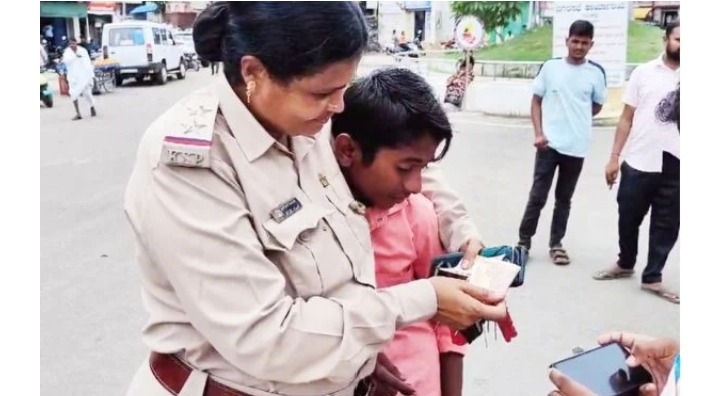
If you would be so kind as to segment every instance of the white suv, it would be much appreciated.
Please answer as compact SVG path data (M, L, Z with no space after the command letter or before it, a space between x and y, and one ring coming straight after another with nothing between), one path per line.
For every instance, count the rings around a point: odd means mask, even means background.
M156 84L166 84L168 73L176 73L178 80L186 77L186 67L181 46L173 39L169 26L153 22L130 20L122 22L107 24L103 27L102 41L105 53L119 62L120 70L116 77L116 85L121 85L124 79L133 77L142 82L149 75Z

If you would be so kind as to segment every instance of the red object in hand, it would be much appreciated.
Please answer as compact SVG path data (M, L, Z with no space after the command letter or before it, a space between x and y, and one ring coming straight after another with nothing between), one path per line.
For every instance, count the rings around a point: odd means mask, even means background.
M516 328L515 328L511 317L508 311L504 320L497 322L498 325L506 342L509 342L518 335Z
M60 95L65 96L69 96L69 86L68 81L66 75L60 74L58 78Z

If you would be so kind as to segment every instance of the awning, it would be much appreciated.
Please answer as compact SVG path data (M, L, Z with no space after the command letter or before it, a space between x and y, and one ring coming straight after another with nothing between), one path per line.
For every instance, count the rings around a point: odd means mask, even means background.
M155 12L158 8L158 6L154 3L148 3L134 9L129 13L132 15L146 13L150 13Z
M71 18L76 17L83 18L87 16L87 9L85 3L73 2L58 2L40 1L40 16L50 18Z
M403 8L407 11L430 11L431 9L431 2L429 1L405 1L407 2L402 2L404 3L404 7Z

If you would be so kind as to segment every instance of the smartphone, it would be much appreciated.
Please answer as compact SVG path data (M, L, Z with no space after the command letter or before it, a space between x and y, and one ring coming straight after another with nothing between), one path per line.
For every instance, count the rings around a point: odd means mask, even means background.
M626 360L630 354L625 348L618 344L614 343L590 350L552 364L549 368L555 368L567 376L589 389L597 395L602 396L637 396L639 387L644 384L652 382L652 377L643 367L632 368L627 365Z

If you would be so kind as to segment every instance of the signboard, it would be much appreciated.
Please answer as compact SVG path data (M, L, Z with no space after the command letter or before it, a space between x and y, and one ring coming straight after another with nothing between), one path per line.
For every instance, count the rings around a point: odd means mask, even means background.
M116 10L117 6L117 2L89 2L86 9L90 12L108 12L112 13Z
M485 37L483 25L478 18L471 16L466 16L459 21L455 29L455 38L459 47L465 51L471 51L482 43Z
M629 3L624 2L555 2L553 6L554 25L553 42L553 57L566 57L568 52L566 42L570 25L575 21L580 19L590 21L594 26L594 44L587 58L602 65L606 71L607 83L608 87L621 87L625 83L626 71L629 12Z

